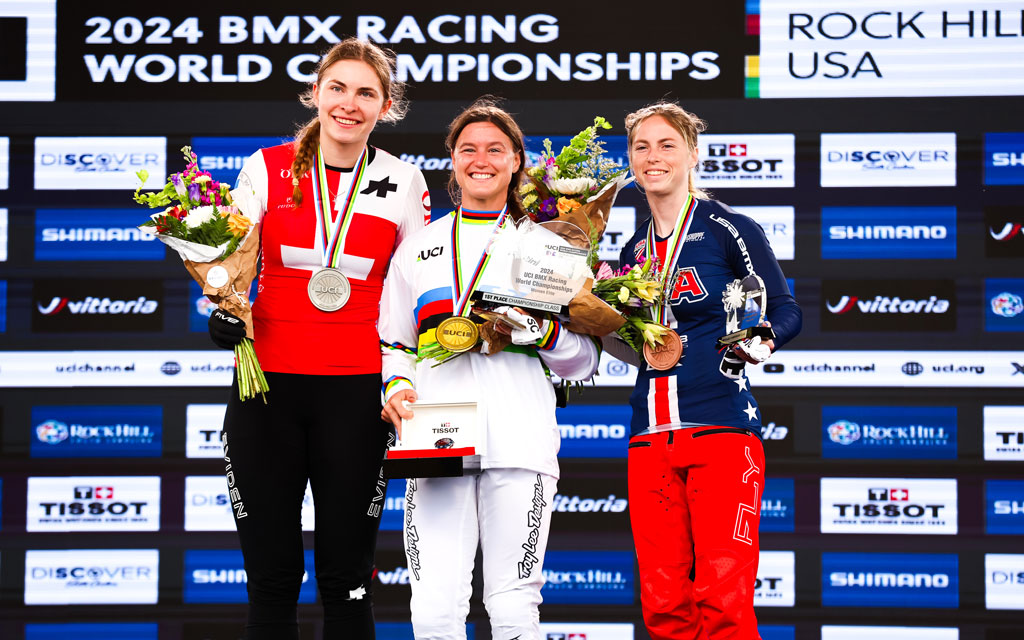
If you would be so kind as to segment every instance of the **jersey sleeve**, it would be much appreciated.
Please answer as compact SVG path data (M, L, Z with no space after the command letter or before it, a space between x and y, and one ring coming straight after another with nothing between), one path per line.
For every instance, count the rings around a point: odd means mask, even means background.
M415 293L406 277L402 259L405 254L400 251L393 259L383 286L378 324L382 356L382 372L384 400L385 404L396 392L405 389L414 389L416 358L417 332L413 315L414 311Z
M407 192L396 236L396 247L400 245L403 239L425 226L429 220L430 214L430 200L429 193L425 179L420 169L413 167L410 179L410 185Z
M549 323L546 333L537 343L538 354L553 373L566 380L586 380L591 378L597 370L600 354L596 341L590 336L579 334L566 330L558 321L553 319Z
M802 327L802 311L791 294L784 275L760 225L747 216L735 213L729 218L739 233L735 241L727 245L726 253L735 273L739 278L747 273L746 259L749 258L753 271L764 281L767 297L767 308L766 317L771 324L776 336L774 343L776 350L797 335Z
M249 218L254 224L260 221L267 210L267 206L269 185L267 168L262 151L257 151L246 160L236 182L235 188L231 191L232 199L241 212Z

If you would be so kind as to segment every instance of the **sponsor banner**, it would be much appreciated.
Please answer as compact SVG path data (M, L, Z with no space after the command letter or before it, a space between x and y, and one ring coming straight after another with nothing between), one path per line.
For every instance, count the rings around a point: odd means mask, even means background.
M772 187L789 188L794 186L795 166L794 158L795 138L794 134L704 134L698 140L697 186L711 189L726 188L761 188Z
M989 258L1019 258L1024 257L1024 207L1016 206L985 206L984 211L985 222L987 231L985 238L985 256Z
M0 333L6 333L7 302L7 284L6 280L0 280Z
M384 622L375 622L375 628L376 640L409 640L414 638L412 623ZM475 640L475 623L466 623L465 627L466 631L465 640ZM301 637L312 637L312 632L307 636L304 631ZM232 638L224 640L235 640L234 636Z
M34 188L38 190L114 190L123 189L134 190L139 186L138 171L145 170L153 177L166 175L166 137L35 137Z
M909 406L823 406L822 411L822 457L856 459L957 459L957 407Z
M1019 133L985 133L984 170L984 185L1019 185L1024 184L1024 132Z
M246 587L247 579L241 550L185 550L184 561L183 601L187 604L204 603L247 603L248 599ZM313 550L305 550L304 555L305 569L298 597L298 603L314 603L316 599L316 586L313 554Z
M56 0L1 0L0 5L0 28L5 36L0 44L0 57L4 63L0 71L0 101L53 101L55 97L56 67Z
M859 187L874 186L889 187L912 186L956 186L956 133L840 133L832 134L822 133L821 138L820 163L822 187Z
M5 190L9 188L9 138L0 136L0 190ZM4 18L0 17L0 21Z
M793 607L795 603L795 553L791 551L766 551L762 550L759 554L759 560L754 595L754 605L764 607Z
M32 331L44 333L63 332L125 332L160 331L163 327L163 305L164 289L162 280L124 279L53 279L35 279L33 286Z
M517 5L516 11L481 15L478 4L456 1L411 13L401 5L368 6L366 13L326 10L309 15L294 7L264 2L247 5L246 10L198 11L187 5L162 7L159 13L98 11L92 5L62 7L58 16L61 42L59 99L68 100L150 101L164 95L186 93L197 100L291 100L314 79L318 54L348 35L378 43L397 52L395 77L416 87L415 100L470 100L501 83L503 96L512 99L599 99L616 90L633 95L662 95L670 91L716 98L738 98L742 89L742 6L662 7L656 23L632 12L621 12L612 20L593 21L584 32L577 28L579 16L570 6L545 5L540 13Z
M381 515L380 530L389 531L399 531L403 530L403 525L405 510L406 478L390 479L387 484L384 508Z
M608 405L591 405L571 404L555 410L561 438L560 458L625 458L627 453L627 445L630 433L631 408L626 404Z
M566 135L554 135L550 136L524 136L526 157L528 166L535 166L543 164L542 154L545 150L545 141L550 141L550 148L556 157L563 148L571 145L572 136ZM608 161L628 168L629 164L627 135L605 135L605 130L599 130L598 134L604 150L604 158ZM451 170L450 159L446 170Z
M953 280L860 280L823 280L821 287L821 319L822 331L890 331L894 332L955 331L957 310L955 284Z
M628 511L628 495L625 474L614 474L606 476L590 475L585 477L569 474L559 479L558 492L552 500L552 510L561 530L590 533L594 531L618 531L627 532L630 526Z
M25 578L24 601L26 605L128 604L156 604L158 600L158 577L159 551L155 549L106 549L102 550L73 549L69 550L27 550L25 558Z
M244 489L236 487L229 490L227 479L220 475L212 476L185 476L185 501L184 530L189 531L235 531L234 517L247 517ZM308 482L300 511L303 531L312 531L315 522L312 492Z
M78 476L74 477L28 477L26 517L26 531L33 532L130 531L158 531L160 527L160 476Z
M936 534L955 535L957 531L957 479L866 478L821 478L820 483L821 533L866 533L889 534Z
M205 351L38 351L0 352L0 387L185 387L230 386L234 369L233 352L225 350Z
M779 406L759 405L762 425L761 433L766 459L775 459L793 455L793 435L794 415L792 406Z
M952 206L918 207L892 207L888 206L854 207L837 206L821 208L822 259L954 259L957 255L957 208Z
M986 518L986 533L992 535L1003 535L1024 534L1024 480L985 480Z
M634 553L625 551L549 551L546 555L543 571L545 582L542 591L543 600L550 604L613 604L632 605L635 598Z
M762 625L758 624L758 632L762 640L795 640L795 627L791 625Z
M765 481L765 487L761 502L761 507L759 533L794 532L795 524L794 514L795 510L794 479L769 477Z
M36 211L35 224L35 261L93 261L164 260L166 247L152 234L141 231L138 227L146 219L138 210L102 209L41 209Z
M931 387L1000 388L1024 387L1024 351L800 351L780 350L767 362L758 367L745 367L751 386L802 387L870 387L925 388Z
M209 172L213 180L235 186L237 177L245 161L258 150L282 144L290 139L272 137L193 137L191 143L192 150L199 158L199 170Z
M821 631L821 640L863 640L868 637L874 640L959 640L959 629L944 627L907 627L885 626L847 626L823 625Z
M26 623L25 628L25 640L67 640L72 638L76 640L158 640L158 623Z
M57 406L33 406L31 412L31 422L32 434L30 444L30 457L160 457L162 453L162 430L163 408L157 405L110 405L82 406L61 405Z
M886 607L957 608L959 604L958 579L958 556L953 554L847 553L823 552L821 557L822 571L822 605L848 607Z
M984 460L1003 460L1020 461L1024 460L1024 406L984 406L983 411L983 426Z
M1024 555L1018 554L985 554L986 585L986 609L1008 609L1019 610L1024 609Z
M214 623L204 620L200 622L186 622L182 624L182 631L181 640L239 640L239 627L237 623L226 622L222 623ZM298 624L299 638L315 638L313 622L301 622Z
M226 409L226 404L189 404L186 408L186 458L223 458L224 454L221 439Z
M1024 331L1024 278L986 278L985 285L985 329L989 332L1017 332Z
M8 210L5 208L0 208L0 262L6 262L8 253L7 244L8 246Z
M1018 0L994 0L981 6L974 0L951 0L939 3L922 0L862 0L854 5L840 7L817 0L763 0L745 5L759 13L760 55L747 63L747 96L766 98L832 98L1024 95L1024 44Z
M795 253L795 237L794 206L738 206L733 209L750 217L762 227L777 260L793 260Z
M634 640L634 625L630 623L594 623L572 622L540 622L541 640Z

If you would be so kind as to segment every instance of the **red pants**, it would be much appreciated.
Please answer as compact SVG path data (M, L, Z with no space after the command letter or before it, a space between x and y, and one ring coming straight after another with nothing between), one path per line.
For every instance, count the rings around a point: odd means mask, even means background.
M730 427L700 427L633 437L629 443L628 476L631 524L638 558L642 610L646 626L653 640L759 640L753 604L759 550L758 527L764 480L764 455L761 441L747 430Z

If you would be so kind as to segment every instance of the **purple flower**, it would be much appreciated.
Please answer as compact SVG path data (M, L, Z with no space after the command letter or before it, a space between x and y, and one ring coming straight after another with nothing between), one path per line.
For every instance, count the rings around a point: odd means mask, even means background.
M179 197L179 199L184 199L187 195L187 191L183 182L180 174L176 173L175 174L171 174L170 179L174 187L175 191Z
M196 183L189 184L188 192L189 198L192 202L199 202L201 195L200 185Z

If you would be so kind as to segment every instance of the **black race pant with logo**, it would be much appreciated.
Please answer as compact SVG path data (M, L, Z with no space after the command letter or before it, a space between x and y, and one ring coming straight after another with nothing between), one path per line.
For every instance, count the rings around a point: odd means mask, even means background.
M245 638L251 640L298 638L296 606L304 571L300 512L306 485L310 481L315 504L315 573L324 609L324 639L375 637L370 594L376 536L384 503L381 467L390 429L380 418L380 374L331 376L266 373L269 386L266 405L259 397L241 403L235 381L227 410L224 429L225 459L229 489L247 575L249 614Z

